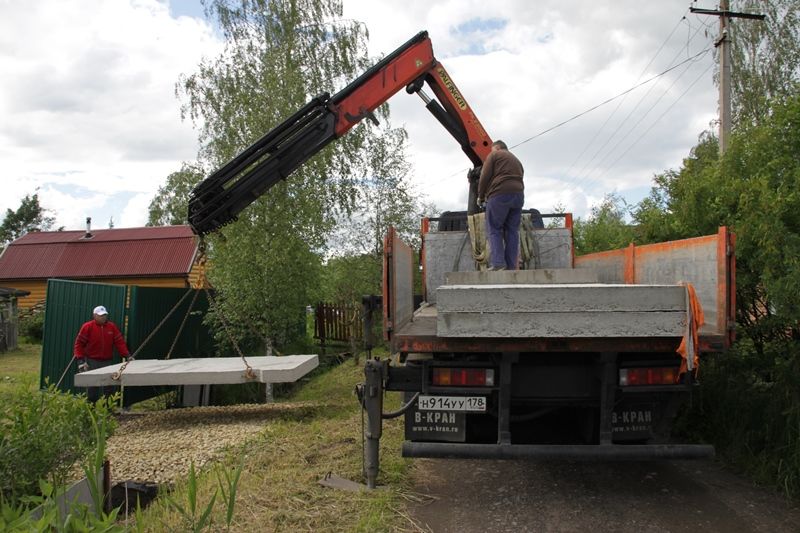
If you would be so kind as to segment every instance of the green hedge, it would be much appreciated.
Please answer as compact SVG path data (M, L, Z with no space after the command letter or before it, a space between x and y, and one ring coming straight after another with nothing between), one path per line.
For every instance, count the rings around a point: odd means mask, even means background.
M789 497L800 498L800 348L793 342L771 342L761 355L748 341L743 340L727 353L704 359L699 376L701 383L685 422L690 430L702 439L714 444L720 456L735 464L760 483L775 486Z
M86 458L95 447L97 442L92 416L105 422L100 426L111 430L113 422L110 409L110 400L88 405L84 396L75 396L57 391L53 385L48 390L32 390L25 386L19 386L0 408L0 492L5 500L15 502L24 497L39 494L40 480L48 479L61 483L77 461Z

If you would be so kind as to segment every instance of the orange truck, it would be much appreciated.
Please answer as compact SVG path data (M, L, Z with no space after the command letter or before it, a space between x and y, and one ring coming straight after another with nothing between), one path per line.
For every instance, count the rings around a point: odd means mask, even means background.
M193 189L189 204L189 224L200 237L230 222L254 200L364 118L375 121L374 110L402 89L419 96L432 114L451 135L474 165L467 175L470 188L467 210L422 221L422 248L419 252L423 286L422 306L414 306L415 253L391 229L384 241L383 327L393 358L368 360L358 396L367 416L364 447L366 485L374 487L379 473L379 450L383 419L404 417L406 438L402 452L409 457L627 459L696 458L714 454L711 446L672 443L669 429L678 410L698 384L695 378L702 353L723 350L732 342L735 280L734 237L723 227L716 235L575 257L571 214L540 215L535 209L524 214L525 270L481 273L475 260L467 220L479 212L476 200L477 178L493 143L459 89L435 57L428 34L422 31L334 95L320 94ZM384 391L403 392L403 408L389 414L383 410ZM365 306L368 321L376 298Z
M531 270L477 272L465 230L458 226L458 213L443 218L423 220L422 272L424 283L424 305L414 310L412 295L413 252L391 230L385 240L383 307L385 336L395 357L392 361L369 360L366 365L366 382L359 392L368 415L366 476L372 487L378 474L378 443L382 419L402 414L405 419L405 457L642 460L712 457L712 446L674 443L669 435L673 420L696 386L701 353L724 350L733 341L735 272L734 237L724 226L716 235L575 256L570 214L542 215L562 222L529 231L538 252ZM381 398L385 390L404 392L405 403L397 413L382 413Z

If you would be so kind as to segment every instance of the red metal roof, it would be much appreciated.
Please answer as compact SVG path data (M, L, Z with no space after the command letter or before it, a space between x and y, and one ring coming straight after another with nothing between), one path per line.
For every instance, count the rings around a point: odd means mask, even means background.
M155 227L93 230L92 237L87 239L84 231L40 232L29 233L10 244L0 258L0 279L28 279L166 276L185 275L190 271L197 245L194 235L188 226Z

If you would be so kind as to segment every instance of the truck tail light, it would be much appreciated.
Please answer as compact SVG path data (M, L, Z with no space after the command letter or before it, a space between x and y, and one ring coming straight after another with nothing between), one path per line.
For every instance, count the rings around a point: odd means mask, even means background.
M457 368L433 367L432 384L436 386L466 386L489 387L494 386L494 369L472 368Z
M662 385L670 385L679 383L679 367L648 367L646 368L624 368L619 370L619 386L625 386Z

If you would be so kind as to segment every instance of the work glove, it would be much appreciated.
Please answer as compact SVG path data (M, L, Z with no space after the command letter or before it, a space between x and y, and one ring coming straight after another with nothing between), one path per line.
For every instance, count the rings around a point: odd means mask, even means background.
M84 360L80 360L79 364L78 365L78 371L81 372L85 372L89 370L89 366L87 362Z

